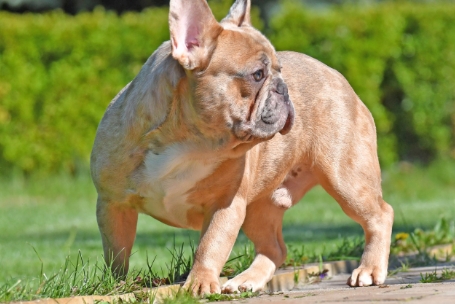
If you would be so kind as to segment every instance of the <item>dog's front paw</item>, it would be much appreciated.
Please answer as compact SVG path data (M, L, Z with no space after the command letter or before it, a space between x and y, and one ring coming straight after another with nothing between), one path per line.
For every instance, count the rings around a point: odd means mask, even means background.
M370 267L361 265L361 266L354 270L350 278L348 278L347 285L354 287L359 287L375 285L380 285L384 283L387 275L387 269L383 270L382 267Z
M218 277L206 272L200 272L198 273L190 273L183 287L185 289L195 296L203 296L207 294L221 293L221 290Z

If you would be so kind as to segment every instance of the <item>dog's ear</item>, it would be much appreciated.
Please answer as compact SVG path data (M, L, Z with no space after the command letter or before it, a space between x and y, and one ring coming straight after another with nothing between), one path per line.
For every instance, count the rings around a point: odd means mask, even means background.
M196 68L202 68L208 61L212 52L216 45L216 38L221 33L222 29L221 25L217 22L205 0L170 0L169 23L172 47L172 55L185 69L192 70Z
M250 14L251 2L250 0L236 0L236 1L232 6L230 9L229 14L220 22L225 23L232 23L240 27L240 26L245 25L251 26Z

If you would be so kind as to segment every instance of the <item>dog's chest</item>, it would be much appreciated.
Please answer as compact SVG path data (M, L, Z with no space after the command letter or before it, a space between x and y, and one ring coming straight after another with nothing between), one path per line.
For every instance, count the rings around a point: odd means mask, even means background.
M216 168L218 164L214 159L200 156L193 150L183 144L175 144L166 149L165 151L159 154L148 152L145 157L143 170L141 173L141 180L137 189L138 194L143 198L142 212L146 213L162 221L172 225L188 228L198 228L193 226L194 219L188 219L189 209L202 211L200 206L188 203L188 196L190 191L195 187L197 183L208 177Z

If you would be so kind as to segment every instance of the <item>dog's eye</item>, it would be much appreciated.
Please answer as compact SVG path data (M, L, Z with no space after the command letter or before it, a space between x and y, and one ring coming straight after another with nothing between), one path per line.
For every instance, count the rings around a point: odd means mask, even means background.
M261 81L264 77L264 71L261 69L253 73L253 77L256 82L257 82Z

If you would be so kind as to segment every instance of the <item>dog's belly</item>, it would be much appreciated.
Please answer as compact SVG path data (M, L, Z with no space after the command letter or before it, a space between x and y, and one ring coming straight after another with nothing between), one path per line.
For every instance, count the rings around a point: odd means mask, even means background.
M164 223L177 227L200 230L203 218L203 198L200 205L188 202L188 195L197 183L211 174L216 168L218 163L211 160L195 158L193 153L189 153L182 144L172 146L162 153L157 155L149 151L145 158L144 165L141 171L141 180L137 189L137 194L143 198L139 211L147 214L159 220Z

